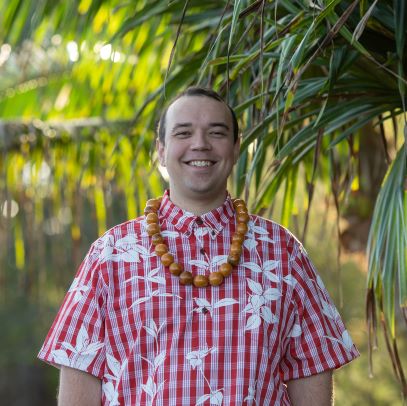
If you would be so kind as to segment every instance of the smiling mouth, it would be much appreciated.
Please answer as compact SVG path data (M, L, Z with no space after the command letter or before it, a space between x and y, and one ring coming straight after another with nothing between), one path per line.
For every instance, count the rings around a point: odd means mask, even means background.
M186 162L189 166L200 167L209 167L214 165L215 163L214 161L204 160L194 160Z

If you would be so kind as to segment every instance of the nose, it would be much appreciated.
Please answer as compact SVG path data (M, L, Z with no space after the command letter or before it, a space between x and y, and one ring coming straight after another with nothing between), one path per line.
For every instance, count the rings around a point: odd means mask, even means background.
M191 149L194 150L207 150L211 149L211 145L209 141L209 139L205 131L197 130L194 134L192 138Z

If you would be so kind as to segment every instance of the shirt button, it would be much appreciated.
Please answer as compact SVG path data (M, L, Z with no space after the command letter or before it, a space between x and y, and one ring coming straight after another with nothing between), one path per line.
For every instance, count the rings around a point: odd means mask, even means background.
M205 250L206 249L202 248L201 247L200 252L202 255L205 255Z
M197 217L196 222L198 225L202 225L203 223L202 219L199 217Z

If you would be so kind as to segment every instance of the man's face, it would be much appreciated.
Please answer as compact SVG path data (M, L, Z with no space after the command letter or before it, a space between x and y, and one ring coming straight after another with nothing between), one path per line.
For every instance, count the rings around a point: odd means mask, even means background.
M227 179L239 154L239 140L235 143L233 137L233 124L231 114L227 106L223 103L205 96L185 96L176 100L168 109L166 116L166 125L165 144L158 141L157 146L160 164L166 167L170 180L171 198L179 202L183 199L202 199L206 201L223 199L225 195Z

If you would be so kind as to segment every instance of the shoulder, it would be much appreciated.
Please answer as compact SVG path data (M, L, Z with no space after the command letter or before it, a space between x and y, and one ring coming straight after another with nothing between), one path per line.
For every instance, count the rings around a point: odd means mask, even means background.
M251 220L249 223L249 232L254 238L271 243L279 249L287 250L290 255L296 255L299 251L303 251L304 249L301 243L298 239L289 229L274 221L254 214L250 214Z
M146 233L145 227L144 216L140 216L140 217L130 220L124 222L116 225L107 230L104 234L94 241L91 247L90 251L94 251L105 254L101 256L103 256L113 249L113 248L119 241L123 243L128 240L128 242L137 241L143 237Z
M116 225L107 230L103 235L98 238L95 242L108 239L111 237L115 241L128 235L135 235L140 237L145 232L144 225L145 216L141 216L134 219L132 219Z

